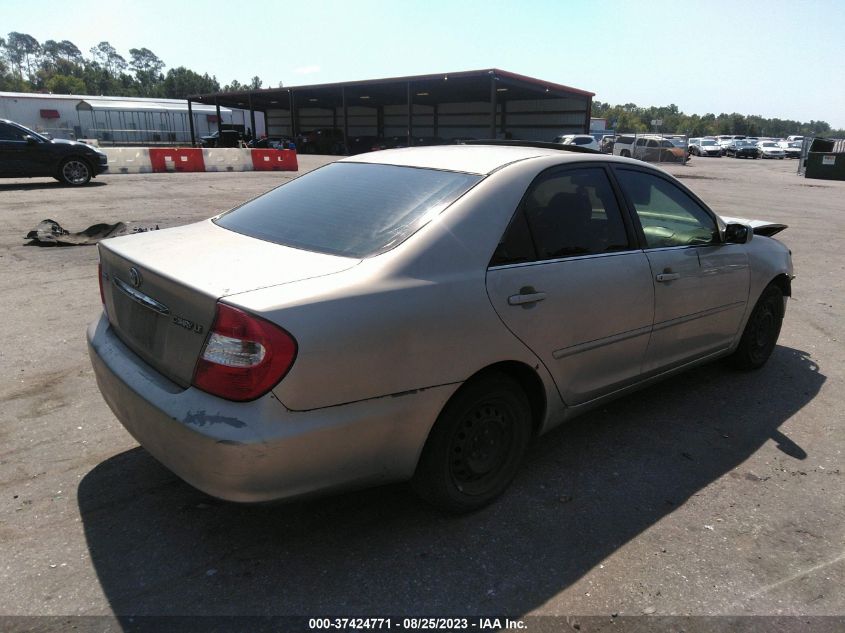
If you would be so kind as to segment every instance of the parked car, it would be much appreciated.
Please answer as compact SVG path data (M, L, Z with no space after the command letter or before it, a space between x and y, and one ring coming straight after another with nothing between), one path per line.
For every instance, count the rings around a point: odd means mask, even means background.
M617 137L614 135L604 135L599 143L599 149L602 153L613 154L613 148Z
M296 145L292 138L287 136L272 137L264 136L264 137L250 140L247 144L247 147L259 149L296 149Z
M685 147L678 147L670 140L655 135L635 137L631 136L621 136L616 140L613 151L614 155L634 158L650 162L685 162L687 158L687 152Z
M584 134L569 134L555 137L552 142L563 144L576 145L599 151L599 144L593 136Z
M782 141L777 144L783 149L785 157L790 158L800 158L802 151L802 147L803 143L800 141Z
M6 178L25 177L52 177L67 185L76 186L85 185L92 179L108 170L108 156L98 149L84 143L63 139L50 139L10 120L0 119L0 177Z
M696 156L716 156L718 157L722 155L722 148L715 139L702 138L695 146L693 152Z
M297 140L297 148L299 153L306 154L341 155L346 153L346 150L343 130L335 128L321 128L300 134Z
M410 479L415 490L438 507L459 513L480 508L504 492L524 457L530 440L581 412L694 365L722 357L745 369L761 368L775 348L793 275L789 249L770 237L785 226L719 217L697 196L667 172L628 158L504 142L404 149L350 157L316 169L212 219L185 226L101 241L99 275L104 310L88 331L89 350L99 388L115 415L144 448L186 481L214 496L244 502L288 498L335 489Z
M757 159L759 155L759 151L755 143L743 140L735 140L726 148L726 156L732 156L736 158L750 158Z
M782 159L786 156L784 150L776 143L772 141L761 141L756 144L761 158L778 159Z
M687 149L688 155L692 155L694 152L694 148L698 145L701 140L698 136L693 138L689 138L688 143Z
M373 135L362 135L360 136L350 136L348 140L348 154L353 155L373 151L381 140L380 137Z
M225 129L221 131L216 131L210 134L199 137L199 144L201 147L214 148L233 148L238 147L242 137L240 133L236 130L229 129Z
M724 156L726 155L727 149L735 139L734 140L732 136L727 138L718 138L717 142L721 150L721 155Z

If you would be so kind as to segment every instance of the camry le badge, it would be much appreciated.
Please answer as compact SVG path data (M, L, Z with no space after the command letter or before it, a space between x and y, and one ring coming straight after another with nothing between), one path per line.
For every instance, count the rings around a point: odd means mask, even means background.
M142 277L140 272L134 267L129 269L129 279L133 287L138 288L142 283Z

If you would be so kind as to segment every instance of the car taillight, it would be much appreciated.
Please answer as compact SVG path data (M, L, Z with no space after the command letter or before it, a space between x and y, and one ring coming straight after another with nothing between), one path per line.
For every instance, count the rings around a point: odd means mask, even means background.
M193 385L202 390L223 398L236 401L253 400L265 394L287 374L296 358L297 344L294 338L282 328L266 320L229 305L218 303L214 324L195 368Z

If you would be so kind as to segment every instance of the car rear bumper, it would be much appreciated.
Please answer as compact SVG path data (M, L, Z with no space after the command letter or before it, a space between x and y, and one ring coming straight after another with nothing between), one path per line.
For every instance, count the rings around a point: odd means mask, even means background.
M186 482L213 496L237 502L256 502L290 498L336 489L363 486L406 479L412 475L431 426L457 385L442 386L305 412L289 411L272 393L249 403L232 403L193 388L182 389L151 368L120 341L104 316L90 325L87 333L89 353L101 393L119 421L147 451Z

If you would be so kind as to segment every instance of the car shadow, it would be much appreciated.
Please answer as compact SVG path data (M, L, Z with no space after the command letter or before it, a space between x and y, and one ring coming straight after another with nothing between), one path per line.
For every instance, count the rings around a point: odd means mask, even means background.
M69 189L86 188L107 186L108 183L101 181L91 181L87 184L76 187L67 185L55 180L50 181L17 183L4 183L0 182L0 192L5 191L23 191L32 190L55 189Z
M420 503L405 484L287 504L246 506L217 501L184 484L139 447L100 463L79 482L78 501L91 558L113 613L119 615L327 615L498 613L524 614L563 591L619 548L727 473L757 486L762 479L749 472L733 471L770 440L791 460L805 460L806 452L777 429L816 396L826 379L806 352L779 346L767 366L758 372L737 372L717 363L695 369L579 418L536 441L511 489L495 504L470 516L446 517Z

